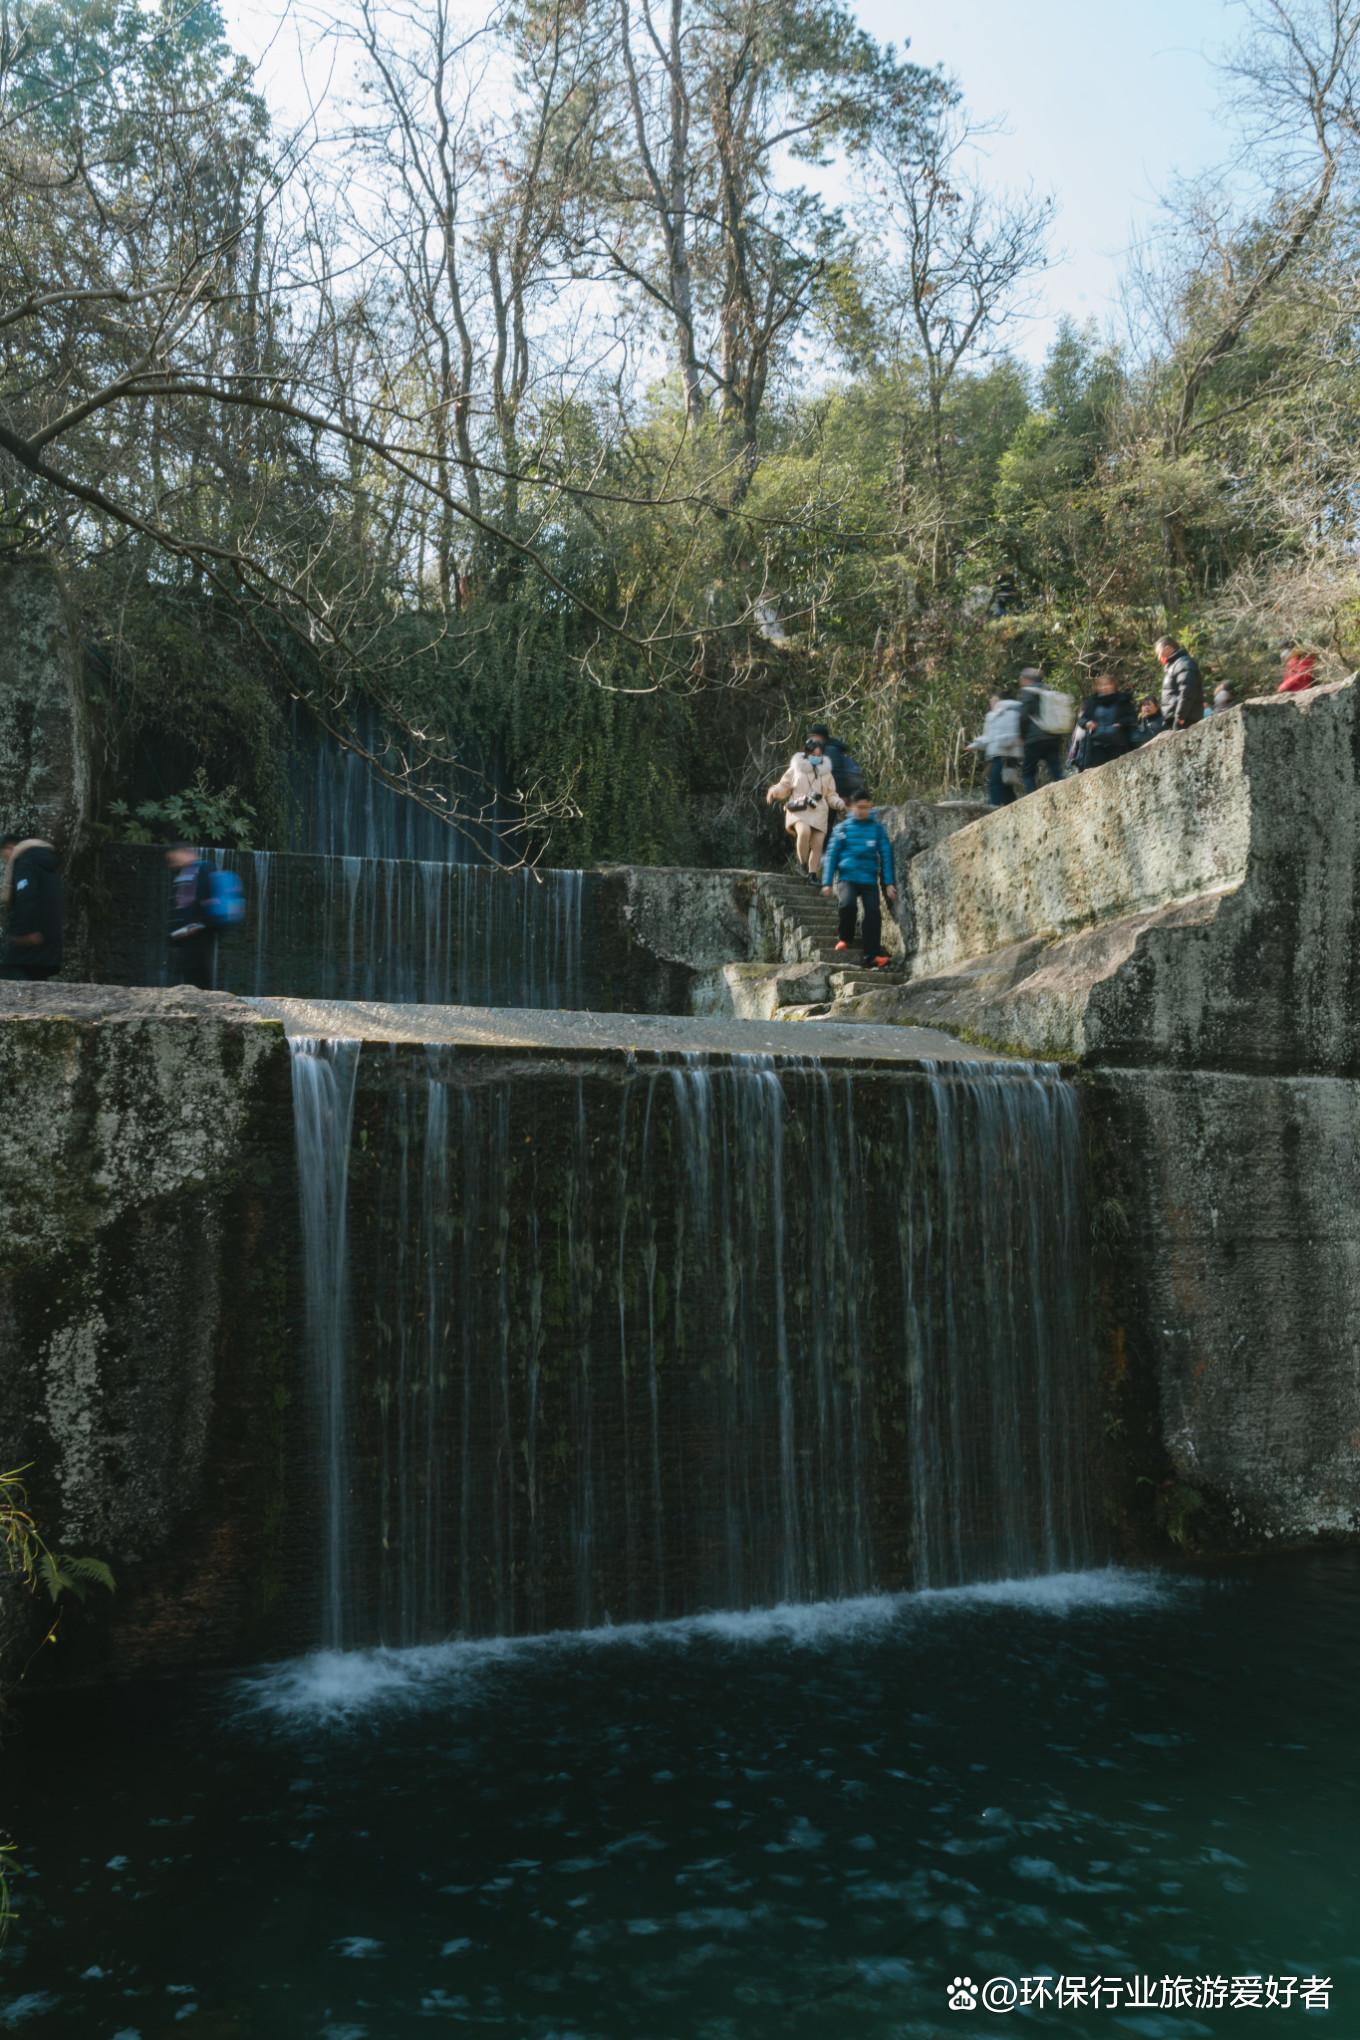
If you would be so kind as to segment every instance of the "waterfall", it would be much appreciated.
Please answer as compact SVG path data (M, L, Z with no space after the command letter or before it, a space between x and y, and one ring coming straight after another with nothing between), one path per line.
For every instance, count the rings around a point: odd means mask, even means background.
M359 1042L294 1035L289 1040L302 1231L307 1347L317 1412L322 1484L322 1642L337 1649L349 1639L351 1400L348 1387L350 1328L350 1271L348 1249L348 1211L351 1132L359 1062Z
M393 1643L688 1613L1070 1569L1098 1556L1089 1462L1092 1419L1074 1094L1055 1070L1005 1065L846 1068L782 1058L687 1059L586 1074L560 1066L513 1076L447 1049L391 1046L365 1063L391 1108L368 1123L365 1178L378 1186L349 1228L356 1325L346 1397L343 1324L313 1330L336 1347L325 1418L348 1426L350 1445L328 1433L329 1495L353 1492L358 1523L330 1531L337 1578L348 1554L358 1632ZM331 1145L314 1173L332 1185L305 1223L324 1312L343 1311L344 1190L333 1147L353 1103L354 1060L332 1067ZM314 1048L297 1053L294 1067L326 1068Z
M224 989L263 995L282 993L324 999L577 1009L585 1005L584 872L388 859L354 855L323 858L220 850L209 854L241 876L247 899L247 925L221 945L219 981Z
M290 718L288 768L293 811L289 848L307 854L337 856L356 851L374 860L431 860L446 864L481 863L499 856L497 802L480 770L482 762L474 747L464 747L468 763L413 772L416 788L435 803L433 809L401 793L377 775L364 756L333 741L305 711L296 708ZM406 764L378 710L361 699L353 701L349 718L361 747L402 775ZM453 798L468 816L486 814L486 818L456 829L440 818L441 795Z

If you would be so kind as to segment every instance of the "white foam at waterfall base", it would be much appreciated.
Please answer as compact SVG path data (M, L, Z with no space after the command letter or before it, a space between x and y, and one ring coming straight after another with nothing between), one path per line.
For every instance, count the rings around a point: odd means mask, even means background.
M1155 1573L1102 1568L901 1594L870 1595L810 1604L784 1604L748 1611L715 1612L664 1622L611 1625L530 1636L459 1640L412 1647L318 1652L241 1677L231 1687L242 1712L287 1724L346 1723L384 1708L444 1704L472 1694L495 1669L611 1649L675 1649L706 1641L752 1650L773 1645L815 1651L985 1609L1012 1611L1018 1618L1140 1614L1201 1589L1202 1582Z

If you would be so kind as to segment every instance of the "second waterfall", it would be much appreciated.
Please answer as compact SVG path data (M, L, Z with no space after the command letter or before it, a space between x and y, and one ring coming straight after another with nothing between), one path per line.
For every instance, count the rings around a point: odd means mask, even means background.
M354 1107L327 1120L343 1154L306 1147L300 1165L326 1174L325 1235L345 1265L309 1265L309 1312L334 1326L336 1297L350 1299L349 1335L318 1374L330 1472L327 1538L344 1555L343 1608L326 1611L330 1641L403 1643L640 1619L1064 1569L1095 1558L1075 1108L1070 1087L1053 1073L999 1065L847 1070L756 1059L516 1068L443 1047L366 1049Z

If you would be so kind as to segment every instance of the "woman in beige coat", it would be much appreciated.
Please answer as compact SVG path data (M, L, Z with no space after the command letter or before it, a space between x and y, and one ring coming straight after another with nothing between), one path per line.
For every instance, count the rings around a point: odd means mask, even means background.
M781 779L767 790L767 803L784 802L786 807L786 831L795 837L795 854L800 867L814 883L820 883L821 862L831 809L844 810L845 802L836 790L832 766L824 754L823 739L811 735L803 750L795 753Z

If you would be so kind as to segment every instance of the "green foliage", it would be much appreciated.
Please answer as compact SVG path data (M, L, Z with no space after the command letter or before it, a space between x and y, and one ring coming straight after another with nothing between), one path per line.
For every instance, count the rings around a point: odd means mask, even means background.
M1185 1483L1171 1478L1156 1484L1146 1477L1140 1477L1139 1485L1155 1487L1155 1521L1176 1546L1185 1551L1194 1550L1196 1542L1195 1520L1207 1510L1207 1504L1202 1493Z
M91 1586L100 1586L110 1592L114 1591L115 1581L111 1569L102 1561L88 1557L75 1557L67 1554L57 1555L45 1549L39 1555L36 1569L38 1582L47 1592L51 1602L56 1603L64 1593L70 1593L83 1603Z
M125 791L113 817L133 839L279 843L288 833L286 701L304 696L343 728L356 694L373 701L396 733L387 758L482 756L526 821L526 851L559 860L758 861L775 847L758 795L805 718L820 712L857 751L881 800L954 784L991 692L1029 663L1074 694L1104 667L1141 690L1157 683L1151 641L1169 627L1243 693L1274 685L1284 636L1317 644L1329 678L1360 658L1360 307L1352 168L1314 218L1262 173L1257 214L1192 205L1146 300L1141 344L1122 349L1069 322L1036 372L1006 354L1006 318L1041 257L1047 210L986 191L954 81L875 43L842 0L683 1L676 55L641 34L627 9L521 0L484 31L506 63L506 98L440 192L441 152L393 177L390 58L417 96L406 145L419 151L430 82L422 25L363 59L365 113L329 192L323 171L298 221L277 218L269 119L211 4L179 19L129 0L39 0L18 21L1 239L16 301L64 311L13 319L0 350L0 394L52 464L88 485L76 499L19 461L0 501L23 536L80 560L90 634L107 660L106 751ZM346 183L362 153L385 232L355 264ZM108 317L107 302L160 303L167 353L146 390L137 319ZM1275 89L1307 91L1303 28L1274 38ZM834 163L855 200L841 211L789 165ZM437 277L416 261L443 209L460 224ZM665 160L686 189L659 200L646 167ZM587 288L550 340L563 276ZM649 387L632 376L660 348L669 366ZM602 368L629 328L626 367Z
M201 767L190 786L160 800L146 800L133 807L121 800L112 801L108 807L109 833L121 841L140 844L166 844L182 842L242 849L250 847L257 820L255 809L243 798L235 784L216 791L209 785L206 773Z
M52 1551L41 1535L31 1511L23 1475L30 1469L26 1466L0 1473L0 1546L7 1574L30 1592L45 1591L51 1603L57 1604L67 1592L82 1602L92 1585L114 1592L115 1579L107 1564L97 1559ZM56 1630L55 1620L43 1641L52 1641Z
M316 670L279 630L257 637L245 631L241 620L201 594L150 576L148 560L129 554L101 563L76 585L97 655L96 700L113 769L123 782L138 778L138 760L154 757L163 776L137 786L149 799L162 800L165 786L185 788L171 798L186 799L204 774L210 785L240 789L231 814L213 818L214 833L200 840L230 844L281 840L286 832L288 810L286 694L315 684ZM254 811L243 833L217 834L218 820L246 822L246 807ZM159 834L133 840L164 840Z

